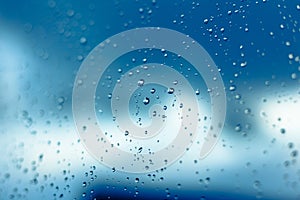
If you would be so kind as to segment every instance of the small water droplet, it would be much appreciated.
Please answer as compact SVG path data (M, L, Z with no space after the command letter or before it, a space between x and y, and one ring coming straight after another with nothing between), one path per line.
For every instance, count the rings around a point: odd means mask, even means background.
M87 39L85 37L81 37L80 40L80 44L82 44L82 45L87 43Z
M86 187L87 185L86 181L85 183L84 181L82 184L82 187Z
M258 188L259 190L261 186L261 182L257 180L255 182L254 180L253 187L253 188L257 190Z
M139 146L138 153L141 153L143 149L144 148L140 147Z
M246 67L247 66L247 62L245 62L247 61L243 62L239 65L242 67Z
M241 95L240 94L236 94L235 97L236 101L237 100L241 99Z
M67 11L67 15L70 17L74 16L74 12L75 14L74 10L71 9Z
M150 103L150 99L147 97L146 96L143 100L143 103L146 105Z
M145 82L144 79L140 79L138 82L138 86L140 87L144 85Z
M296 73L292 73L291 76L291 77L293 80L297 79L297 74Z
M291 156L293 157L297 157L298 156L298 152L299 151L295 150L291 152Z
M58 104L60 104L60 105L64 103L65 102L65 98L63 97L59 97L57 100Z
M169 94L173 94L174 92L174 88L168 88L167 93Z
M242 129L241 125L239 124L238 123L235 127L235 131L238 132L240 132Z
M129 135L129 131L126 130L125 132L125 136L128 136Z
M250 114L251 113L251 109L250 108L246 108L244 111L245 114Z
M229 88L230 91L235 91L236 90L236 86L235 85L231 85Z

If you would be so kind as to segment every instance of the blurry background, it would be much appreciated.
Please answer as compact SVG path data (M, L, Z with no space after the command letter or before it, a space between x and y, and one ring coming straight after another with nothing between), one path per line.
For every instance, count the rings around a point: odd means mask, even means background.
M186 1L182 0L168 1L157 0L108 1L35 1L17 2L0 0L0 150L0 199L149 199L300 199L300 168L299 159L300 137L300 44L300 2L283 0L273 1L267 0L215 1ZM227 100L227 115L222 137L213 152L205 160L198 160L196 151L191 150L173 165L163 170L147 174L132 174L116 171L100 164L85 150L76 131L72 116L72 89L76 74L83 60L94 47L107 38L122 31L143 26L158 26L173 29L189 35L200 43L209 53L219 68L226 88ZM146 53L134 56L140 63L145 56L151 57Z

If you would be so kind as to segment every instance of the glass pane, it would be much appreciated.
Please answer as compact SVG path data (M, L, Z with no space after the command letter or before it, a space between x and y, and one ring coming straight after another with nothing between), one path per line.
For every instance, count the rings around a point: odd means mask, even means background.
M0 158L0 199L189 199L300 199L299 183L300 177L299 152L300 144L299 126L300 112L300 28L299 24L300 2L283 0L231 1L212 0L186 1L182 0L166 1L161 0L111 1L61 1L55 0L41 1L29 0L25 2L0 1L0 142L2 154Z

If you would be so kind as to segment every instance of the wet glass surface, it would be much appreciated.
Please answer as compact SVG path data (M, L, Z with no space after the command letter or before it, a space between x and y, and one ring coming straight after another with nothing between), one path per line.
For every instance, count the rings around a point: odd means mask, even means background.
M300 166L299 161L300 131L300 44L300 2L283 0L199 1L166 1L158 0L140 1L35 1L17 2L0 0L0 147L2 154L0 158L0 199L186 199L300 199ZM122 32L143 27L159 27L176 31L188 36L186 40L174 36L159 38L171 44L183 44L181 56L170 49L160 48L160 43L153 47L148 47L153 35L145 36L145 43L143 48L120 55L108 66L92 61L99 59L89 55L102 42L104 54L110 48L120 49L125 42L115 42L106 40ZM201 148L209 131L219 129L212 125L212 96L220 97L223 90L226 95L226 106L222 107L226 112L225 121L216 145L204 160L199 157ZM77 127L74 112L74 88L88 83L95 86L95 103L92 107L96 113L84 114L87 108L82 104L79 116L88 121L92 115L96 120ZM191 57L202 62L211 58L217 69L212 77L200 74L198 68L212 69L206 64L195 66L185 54L195 44L188 39L194 40L202 46L209 56L193 51ZM98 122L105 138L96 136L94 148L103 141L110 141L113 145L106 149L100 148L100 156L92 151L83 134L91 134L91 127ZM154 154L174 140L181 126L184 138L191 138L192 143L186 146L178 144L170 147L166 154ZM94 65L104 71L98 82L91 78L95 73L84 71L82 81L78 75L86 61L89 70ZM135 173L136 164L149 155L155 155L162 165L153 164L148 159L143 162L143 173ZM112 153L115 149L120 149L138 160L133 162L129 158ZM224 84L224 88L208 87L207 80ZM109 53L107 57L116 55L117 50ZM135 35L131 40L138 40L139 36ZM171 84L161 84L164 80ZM161 128L168 132L160 132Z

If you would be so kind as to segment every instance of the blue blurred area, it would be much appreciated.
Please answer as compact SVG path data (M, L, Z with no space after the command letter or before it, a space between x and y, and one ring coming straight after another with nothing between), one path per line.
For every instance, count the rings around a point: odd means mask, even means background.
M178 0L172 1L155 0L117 1L70 1L38 1L34 0L22 1L8 1L0 0L0 116L1 124L0 133L3 155L0 161L0 199L129 199L300 199L299 143L299 120L300 32L299 19L300 5L298 1L245 0L237 1L219 1L215 0L191 1ZM110 36L129 29L148 26L164 27L176 30L192 37L204 47L219 68L226 88L227 100L227 113L225 126L222 137L213 153L206 159L197 161L197 147L169 168L148 174L130 174L116 171L102 165L90 156L81 143L76 131L72 115L72 90L76 74L82 62L93 48ZM151 57L150 52L133 54L140 60L133 64L142 64L145 56ZM119 65L128 64L126 59L120 58L112 68L117 70ZM202 100L208 101L208 94L204 92ZM163 58L158 56L152 59L156 61ZM177 60L170 59L169 62L176 64ZM195 82L199 79L190 79Z

